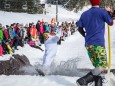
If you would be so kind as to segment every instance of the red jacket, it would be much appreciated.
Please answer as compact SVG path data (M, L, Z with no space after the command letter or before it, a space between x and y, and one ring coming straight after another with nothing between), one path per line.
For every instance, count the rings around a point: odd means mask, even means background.
M5 29L3 32L6 39L8 39L9 38L9 34L7 30Z

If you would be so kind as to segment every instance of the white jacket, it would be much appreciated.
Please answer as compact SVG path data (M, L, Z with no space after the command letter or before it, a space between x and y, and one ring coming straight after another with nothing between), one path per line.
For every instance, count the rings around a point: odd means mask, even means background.
M56 56L57 48L57 42L58 42L60 38L60 34L58 34L54 36L50 36L44 43L45 47L45 52L43 58L43 66L49 68L53 60Z

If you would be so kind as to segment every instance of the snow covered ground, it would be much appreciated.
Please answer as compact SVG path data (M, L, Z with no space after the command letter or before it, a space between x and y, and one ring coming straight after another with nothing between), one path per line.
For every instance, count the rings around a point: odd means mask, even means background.
M10 24L15 22L24 23L24 24L34 22L36 24L37 21L40 20L45 19L43 20L50 23L52 18L55 18L56 16L56 6L55 5L51 5L51 6L50 8L48 4L46 4L45 9L46 7L47 14L46 15L44 14L32 14L22 13L18 13L10 12L0 11L0 22L4 25L10 25ZM64 9L63 7L59 6L58 10L59 9L58 15L60 23L62 21L68 21L77 20L78 16L76 13L71 12Z
M51 75L53 76L47 76L43 77L34 75L35 76L25 75L18 75L20 76L15 75L5 76L6 75L1 75L0 78L0 86L76 86L76 81L78 78L78 77L60 76L59 75L57 76ZM58 65L63 61L67 61L71 59L77 58L80 59L76 66L80 68L93 68L93 67L90 62L88 57L87 54L86 50L84 46L84 39L77 31L76 33L67 39L66 41L62 42L62 45L59 45L58 48L57 56L54 63L57 65ZM4 24L4 25L14 23L12 22L26 23L31 22L35 22L39 19L42 19L44 16L44 18L46 21L50 21L50 18L54 17L55 13L54 13L53 9L52 10L53 12L49 11L53 14L51 15L50 13L45 16L46 15L42 15L34 14L33 15L24 13L18 13L6 12L0 11L0 16L2 16L0 20L0 22ZM42 60L44 52L40 51L40 50L29 47L29 45L25 45L24 48L18 47L20 49L15 53L22 54L23 54L27 56L30 61L31 64L34 65L39 64L37 63L42 63ZM84 8L84 10L80 12L76 14L72 13L72 14L60 7L60 10L63 9L62 13L60 15L62 14L59 19L65 21L65 20L68 21L71 16L73 19L77 19L83 11L89 8ZM115 33L115 25L111 27L111 33L112 51L112 68L115 68ZM8 56L4 55L6 56L0 57L0 60L8 59ZM107 44L107 28L106 30L106 35L105 33L106 42ZM44 49L44 47L42 44L42 48ZM106 43L106 48L108 48L107 45ZM50 8L49 10L51 10ZM64 13L66 14L63 14ZM67 20L66 19L67 17Z

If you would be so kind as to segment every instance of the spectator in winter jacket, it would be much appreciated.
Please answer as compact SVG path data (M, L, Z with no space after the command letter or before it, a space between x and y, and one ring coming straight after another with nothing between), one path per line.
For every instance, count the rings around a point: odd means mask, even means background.
M6 25L6 28L9 33L10 26L8 25Z
M24 36L24 28L23 24L24 23L20 24L20 29L19 34L22 39Z
M28 42L31 41L30 29L31 27L32 29L32 25L33 24L29 23L29 27L25 27L27 28L27 34Z
M45 24L45 31L50 32L50 31L47 21Z
M56 34L53 29L52 31L51 29L50 35L53 36Z
M38 33L39 36L40 34L40 20L38 20L36 26Z
M10 54L12 55L13 54L12 49L8 41L5 42L8 52L7 50L8 54Z
M39 37L38 35L35 41L35 45L37 46L41 46L40 39L39 41Z
M71 28L69 24L68 26L68 37L70 37L71 33Z
M9 38L12 39L14 38L13 33L13 25L12 23L9 29Z
M43 27L44 29L44 33L46 30L46 28L47 22L42 22Z
M4 41L8 40L9 36L9 34L6 28L5 27L1 28L3 29L4 39Z
M56 32L57 28L57 24L55 22L54 24L54 32Z
M13 46L13 42L14 36L13 25L12 23L8 31L9 35L9 43L12 48ZM15 35L16 35L16 34L15 33Z
M104 9L99 8L99 3L100 5L101 0L90 0L90 1L92 5L92 7L88 10L84 12L81 16L79 22L78 20L77 26L79 27L78 30L85 39L85 46L87 50L89 57L92 63L95 68L94 70L89 73L85 76L77 80L77 84L87 86L88 83L93 81L98 80L95 82L95 86L102 86L102 80L101 76L98 75L105 70L103 69L106 69L107 65L107 57L105 47L105 41L104 37L105 27L105 22L110 25L113 25L113 20L111 16L110 16L108 11L109 7L106 7L106 10Z
M27 23L24 27L24 43L26 44L28 41L29 36L28 38L28 32L29 28Z
M48 24L49 30L50 33L51 31L51 24Z
M22 48L24 45L24 29L25 29L23 25L23 23L19 25L21 26L18 28L20 28L19 35L19 44Z
M3 35L2 24L0 22L0 40L2 41L4 37Z
M41 21L40 24L40 34L43 34L45 32L45 28L43 27L45 27L43 23Z
M44 26L43 28L43 24L44 23L40 22L40 41L43 45L44 41L44 39L43 35L45 31Z
M49 27L51 27L51 31L54 31L55 32L54 24L50 24L52 25Z
M36 39L38 35L38 32L34 24L33 27L30 28L30 34L32 38Z
M19 42L20 39L19 34L20 28L19 27L19 23L15 24L14 25L14 31L13 29L14 35L13 33L14 37L14 43L13 44L15 49L18 50L18 47L17 49Z

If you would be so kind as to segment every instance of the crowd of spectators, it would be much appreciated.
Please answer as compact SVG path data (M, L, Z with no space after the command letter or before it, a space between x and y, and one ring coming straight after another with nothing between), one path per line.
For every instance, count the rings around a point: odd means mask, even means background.
M1 22L0 25L0 56L7 54L12 54L16 51L14 50L18 50L18 46L19 46L23 47L25 44L29 44L32 47L38 48L43 51L40 47L43 43L44 45L44 39L43 35L45 32L49 32L51 34L49 35L54 34L56 34L60 29L61 31L61 36L59 41L58 44L61 45L61 41L65 41L67 37L68 37L73 34L76 30L76 26L74 22L62 22L61 25L58 21L58 23L53 23L49 24L48 22L42 22L38 20L36 24L32 23L26 24L25 25L21 23L22 24L18 23L14 23L10 25L3 26Z

